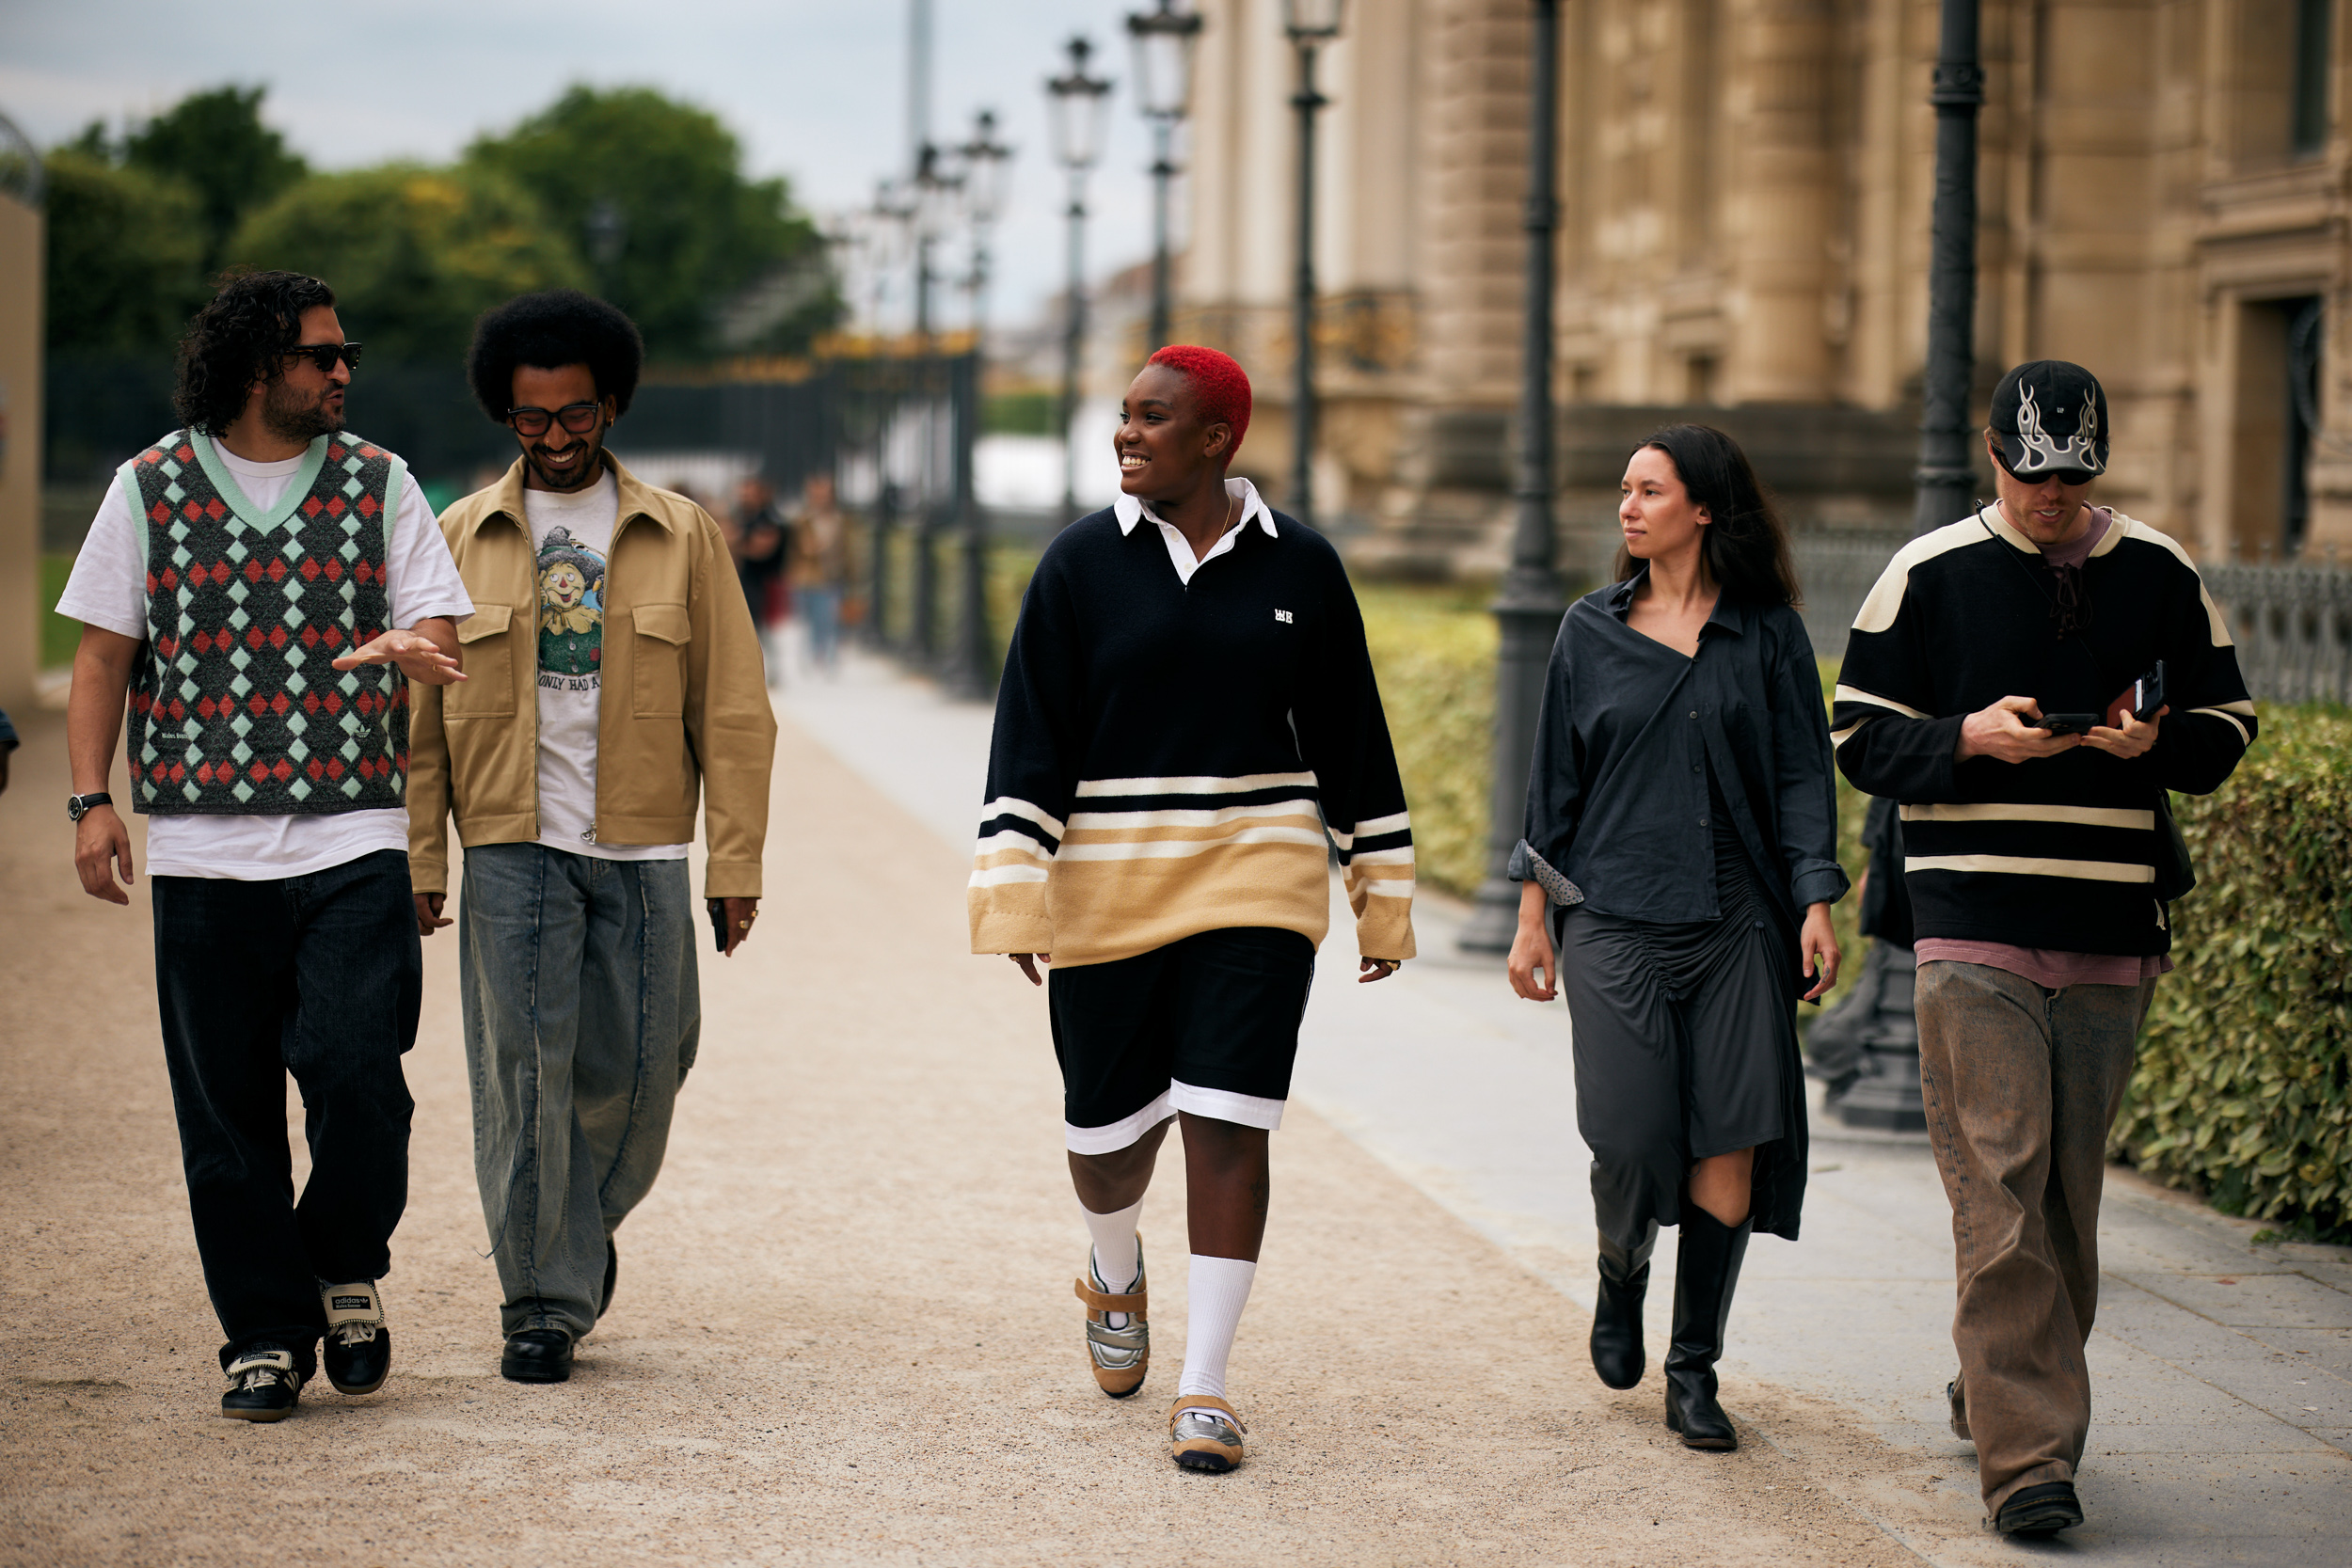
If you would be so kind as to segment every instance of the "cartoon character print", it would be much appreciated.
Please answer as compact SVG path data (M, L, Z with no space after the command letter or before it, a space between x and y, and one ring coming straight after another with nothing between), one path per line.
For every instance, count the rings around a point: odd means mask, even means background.
M580 543L560 525L549 531L536 553L540 610L538 660L543 675L592 677L600 670L606 562L600 554Z

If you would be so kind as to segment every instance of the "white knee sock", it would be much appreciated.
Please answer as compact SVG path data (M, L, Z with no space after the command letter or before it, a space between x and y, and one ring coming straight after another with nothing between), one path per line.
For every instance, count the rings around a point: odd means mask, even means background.
M1186 1354L1177 1394L1225 1397L1227 1361L1253 1282L1256 1262L1194 1254L1190 1256Z
M1133 1205L1108 1214L1098 1214L1082 1207L1082 1214L1091 1240L1093 1266L1108 1292L1124 1293L1136 1281L1137 1232L1142 1199ZM1126 1313L1106 1313L1104 1319L1109 1327L1123 1328L1129 1320Z

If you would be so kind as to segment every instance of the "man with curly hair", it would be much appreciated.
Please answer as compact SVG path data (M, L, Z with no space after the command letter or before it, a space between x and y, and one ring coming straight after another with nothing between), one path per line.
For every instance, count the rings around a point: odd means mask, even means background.
M130 807L146 816L160 1013L198 1248L223 1333L224 1416L258 1422L284 1419L320 1360L339 1393L371 1394L387 1377L391 1345L377 1288L405 1204L411 1103L399 1059L415 1041L421 983L406 857L410 692L462 681L455 625L473 610L423 496L398 456L343 431L343 404L361 346L345 339L327 284L292 272L230 273L183 340L174 404L183 423L121 466L92 523L57 611L83 623L67 717L77 871L90 895L125 905L135 872L132 839L108 790L119 750L127 752ZM301 1088L312 1173L295 1202L284 1123L286 1074Z
M709 849L705 890L725 955L742 944L755 921L775 723L767 700L760 648L718 523L688 499L640 483L602 445L637 388L643 351L636 326L616 308L572 290L524 294L483 315L469 353L469 377L484 410L515 436L519 457L501 481L452 505L440 524L478 610L459 629L472 679L446 695L421 694L416 712L410 847L418 932L449 925L446 818L453 815L464 853L458 936L480 1195L503 1291L501 1374L527 1384L568 1379L576 1345L611 1305L617 1275L616 1228L651 1189L664 1156L675 1096L696 1053L700 1014L688 856L699 792Z

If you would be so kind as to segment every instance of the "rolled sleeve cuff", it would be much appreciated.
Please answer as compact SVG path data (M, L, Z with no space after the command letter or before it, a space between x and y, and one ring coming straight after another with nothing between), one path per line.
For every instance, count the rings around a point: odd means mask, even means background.
M1585 896L1578 887L1535 852L1526 840L1521 839L1515 845L1506 868L1507 879L1520 882L1534 880L1542 887L1552 904L1559 907L1569 907L1582 903Z
M1807 862L1792 878L1791 887L1795 904L1800 911L1816 903L1835 903L1850 890L1851 882L1841 867L1833 862Z

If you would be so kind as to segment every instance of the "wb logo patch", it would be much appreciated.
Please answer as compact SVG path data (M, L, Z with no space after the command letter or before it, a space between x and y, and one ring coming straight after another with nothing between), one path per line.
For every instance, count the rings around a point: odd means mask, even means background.
M1273 612L1276 621L1286 625L1295 624L1293 613L1285 610L1277 609Z

